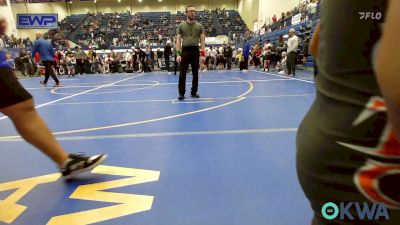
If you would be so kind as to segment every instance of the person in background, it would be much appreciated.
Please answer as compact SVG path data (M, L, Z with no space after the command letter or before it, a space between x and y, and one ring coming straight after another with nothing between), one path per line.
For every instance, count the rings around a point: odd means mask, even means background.
M177 61L177 57L176 50L173 52L174 60L174 74L176 77L177 72L179 69L180 65Z
M43 35L41 32L37 32L36 35L36 39L37 39L34 44L32 52L32 56L35 57L37 52L39 56L40 54L40 58L45 68L45 80L40 82L42 85L47 86L47 82L50 76L54 79L55 83L56 83L54 87L60 87L61 85L58 79L54 73L54 71L52 67L54 64L54 57L55 53L53 48L48 40L43 39Z
M12 58L10 53L8 53L5 55L6 59L6 60L8 64L12 70L13 71L15 71L16 67L13 59Z
M28 76L33 76L35 72L34 69L32 61L30 56L27 52L25 48L21 48L20 55L21 64L22 68L21 67L22 75L23 75L25 76L26 72Z
M239 66L240 71L244 70L244 58L241 50L238 50L236 56L235 62L237 62Z
M305 66L307 62L307 58L309 55L309 50L310 38L306 37L306 38L303 45L303 57L302 61L304 65Z
M319 36L320 24L318 23L312 38L310 41L309 48L309 52L312 54L316 52L316 49L318 45ZM314 72L314 79L316 79L318 74L318 65L317 58L314 58L314 64L313 62Z
M157 57L158 68L161 69L162 67L163 58L163 54L160 48L158 48L157 51L156 55Z
M129 50L125 50L127 51L123 54L123 60L124 60L128 61L131 56L131 52L130 54Z
M295 33L296 32L294 28L291 28L289 31L289 38L287 42L287 65L288 73L289 77L291 75L295 76L296 64L296 58L299 42L299 40Z
M170 58L172 53L171 42L170 40L167 40L167 44L164 48L164 57L165 61L166 69L170 75ZM175 74L176 76L176 73Z
M65 75L66 73L66 59L63 55L61 59L60 58L59 67L59 74L61 75Z
M217 61L217 55L218 55L217 51L214 46L211 46L209 53L210 60L209 64L210 64L212 69L214 70L216 69Z
M76 60L76 74L83 74L85 70L84 65L84 60L86 56L85 52L81 50L80 46L76 46L74 55Z
M283 51L281 55L281 59L277 64L276 68L279 74L286 74L287 64L286 66L287 62L287 55L285 51Z
M223 70L224 68L224 66L225 62L224 64L225 59L224 56L224 52L222 48L222 46L219 50L219 52L217 58L217 66L219 70Z
M231 70L232 66L232 62L233 52L232 48L230 44L228 44L224 52L225 56L225 58L227 66L227 70Z
M88 157L81 155L71 154L67 153L54 137L51 131L35 109L32 95L19 83L5 58L5 52L0 48L0 112L7 116L12 122L23 139L34 146L51 159L59 168L64 179L71 179L81 173L92 169L101 163L107 158L106 154L95 155ZM40 34L38 39L35 43L33 54L39 51L43 54L45 63L48 55L43 52L51 52L52 48L48 48L50 43L43 44L44 40L41 41ZM0 36L5 34L7 29L7 20L1 14L0 19ZM46 62L47 69L51 69ZM19 160L17 158L8 160ZM53 54L51 54L51 59Z
M263 71L267 71L268 72L270 71L271 57L272 52L271 49L272 49L271 46L268 46L266 50L263 53L263 64L264 62L263 67Z
M250 52L250 47L251 47L249 42L250 38L251 37L249 37L244 44L243 49L243 55L244 59L242 60L244 60L243 71L246 72L248 71L248 64Z
M68 48L66 53L64 54L69 57L70 57L70 58L74 56L74 53L70 50L72 49Z
M66 61L67 71L68 77L73 76L75 76L75 72L76 60L74 56L72 56L72 58L68 56L66 57Z
M200 71L207 71L206 66L206 57L205 52L200 55L200 61L199 59L200 63Z
M312 1L308 4L307 9L308 12L311 17L311 18L309 19L314 20L316 16L317 4L315 1L316 0L310 0Z
M254 54L252 56L253 60L254 66L257 67L261 66L261 59L260 61L262 54L261 49L259 43L257 42L254 48L252 53Z
M140 68L141 68L139 72L143 73L146 72L147 67L146 65L146 61L147 55L145 51L143 51L139 46L138 48L138 52L140 64Z
M275 14L274 14L272 18L273 23L275 24L277 22L277 18Z

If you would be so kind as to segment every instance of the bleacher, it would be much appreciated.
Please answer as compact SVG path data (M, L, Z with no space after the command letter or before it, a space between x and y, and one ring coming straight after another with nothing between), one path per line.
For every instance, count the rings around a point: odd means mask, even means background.
M197 11L197 13L196 20L203 25L204 30L211 36L215 36L215 33L214 35L209 32L207 32L212 22L212 15L210 12L206 11ZM172 15L174 19L173 21L180 20L178 21L185 20L186 20L186 15L182 12L177 12L179 13L175 14ZM176 33L176 28L173 34L175 35Z
M93 30L95 37L101 36L104 40L110 42L114 38L118 38L123 30L125 29L130 19L130 14L124 13L118 14L119 19L116 19L118 26L121 26L121 28L115 28L111 27L110 30L103 30L108 27L109 22L116 16L114 13L107 13L102 16L90 14L85 19L77 29L75 33L70 34L69 39L75 42L79 40L86 40L91 39L90 35L90 31L86 30L91 26L90 24L97 21L99 26L97 29Z
M82 24L88 17L88 15L86 14L76 14L74 15L73 15L66 17L62 24L60 25L60 29L68 31L68 32L67 36L70 37L76 35L78 31L79 31ZM66 28L70 28L71 25L75 27L74 29L68 29Z
M221 24L221 27L224 34L228 34L230 32L238 33L242 33L244 32L246 27L247 27L239 13L240 12L238 12L234 10L226 10L227 13L228 11L229 19L227 20L223 19L222 21L219 17L219 21L222 22L228 22L229 24L228 28ZM237 21L236 22L235 17L239 17L241 21Z
M310 20L299 23L295 25L291 25L291 17L286 19L286 22L287 26L282 29L279 29L272 32L268 34L267 32L266 34L259 36L254 37L248 42L252 45L253 45L257 42L259 42L263 43L267 40L269 39L272 43L276 43L282 35L288 34L288 33L291 28L294 28L296 31L296 35L301 38L303 38L307 36L311 37L312 36L317 25L319 21L321 8L319 3L316 10L316 15L314 16L314 20ZM307 67L313 67L314 62L314 58L312 56L308 56L307 61L305 65ZM307 14L307 16L310 17L314 15ZM300 48L303 48L303 45L301 45ZM239 46L237 47L241 47L243 46Z
M163 26L166 26L170 24L171 13L169 12L146 12L138 14L140 15L139 17L141 20L142 24L146 21L150 22L151 23L155 25L151 26L145 26L144 29L145 32L152 32L155 30L153 29L158 29Z
M86 49L87 43L91 38L90 33L88 29L93 22L98 21L99 27L93 31L95 37L102 36L103 40L109 43L115 38L119 38L124 33L128 33L135 36L151 33L164 27L172 25L173 29L166 29L166 36L176 36L176 21L186 20L186 16L183 12L179 12L176 14L172 14L169 12L143 12L137 14L140 20L139 28L140 27L144 29L133 29L128 26L134 17L134 16L127 13L119 13L118 25L119 23L123 26L119 29L112 29L108 30L108 24L115 15L114 13L109 13L100 15L88 14L76 14L66 17L60 24L60 30L64 31L69 40L76 43L80 40L86 40L79 44ZM236 32L243 32L247 27L243 20L239 22L233 21L234 16L238 16L241 18L238 12L233 10L228 10L230 17L231 25L227 28L221 28L221 24L216 24L217 19L213 13L206 11L198 11L197 13L196 20L202 24L208 36L216 36L217 34L228 35L229 31ZM216 28L215 32L210 32L212 24ZM153 26L144 26L145 21L149 22ZM76 27L73 30L69 29L71 24ZM164 36L163 43L168 38ZM148 41L156 41L151 39ZM236 29L238 25L240 28Z

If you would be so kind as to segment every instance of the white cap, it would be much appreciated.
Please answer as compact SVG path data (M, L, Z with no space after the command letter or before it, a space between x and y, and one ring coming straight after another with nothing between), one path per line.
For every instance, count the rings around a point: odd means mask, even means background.
M171 41L169 40L167 40L167 44L171 44Z
M288 54L284 51L283 50L282 55L286 55Z
M289 33L293 33L297 31L293 28L292 27L289 31Z
M282 37L284 38L288 38L289 36L287 34Z

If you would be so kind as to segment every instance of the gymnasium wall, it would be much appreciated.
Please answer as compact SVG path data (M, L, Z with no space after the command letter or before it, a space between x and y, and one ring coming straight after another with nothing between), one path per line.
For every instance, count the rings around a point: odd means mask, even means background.
M185 10L186 6L190 5L194 5L198 10L210 9L214 9L218 7L222 8L231 9L236 9L238 0L226 0L222 1L198 0L195 1L191 0L163 0L161 3L156 0L143 0L143 2L139 2L136 0L123 0L119 3L115 0L97 0L97 3L91 2L74 2L70 4L73 14L86 13L89 11L92 12L98 11L99 12L124 12L128 10L134 13L139 12L147 12L168 11L174 13L178 10Z
M88 2L74 2L71 4L63 2L57 3L35 3L27 4L21 3L15 4L11 4L12 13L9 6L0 6L0 14L5 16L8 18L13 18L16 22L16 14L23 13L57 13L60 21L67 16L73 14L82 14L100 12L107 13L132 11L132 13L141 12L147 12L168 11L172 13L176 13L176 11L184 11L187 5L194 5L197 10L221 8L237 10L239 1L246 2L245 7L251 6L248 2L257 1L259 0L179 0L163 0L162 2L158 2L158 0L143 0L143 2L138 2L138 0L123 0L119 3L115 0L97 0L96 4L92 1ZM16 29L16 23L14 22L8 27L10 27L9 31L17 37L27 37L34 38L34 34L38 30ZM46 32L48 30L41 30L42 32Z
M0 6L0 15L4 15L5 17L9 19L9 34L13 33L17 37L27 37L34 38L36 30L28 29L16 29L16 19L17 21L16 14L45 13L54 13L58 14L59 21L63 19L68 15L67 3L37 3L27 4L21 3L15 4L11 4L11 11L9 6ZM46 33L47 29L39 30Z
M7 18L12 18L13 16L13 14L9 7L6 5L0 5L0 15L1 15ZM16 26L11 20L10 20L8 20L8 25L9 29L8 30L8 34L15 33L16 31L15 25Z
M278 19L281 17L281 13L283 12L287 13L286 12L291 10L299 4L299 0L286 0L282 1L270 0L258 0L260 1L259 6L259 22L261 23L261 27L263 25L266 20L267 22L269 17L272 21L272 18L274 14L276 15Z
M252 29L253 31L253 22L254 20L258 20L259 8L259 1L261 0L239 0L238 3L238 10L243 19L251 31ZM281 1L283 0L278 0Z

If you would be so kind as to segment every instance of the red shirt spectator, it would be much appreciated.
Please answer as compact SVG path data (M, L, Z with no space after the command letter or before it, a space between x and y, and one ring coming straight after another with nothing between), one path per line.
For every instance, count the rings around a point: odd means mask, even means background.
M36 52L35 54L34 61L35 59L35 63L38 63L36 64L40 63L40 56L38 52Z
M277 18L275 14L274 15L272 18L273 23L276 23L277 22Z

